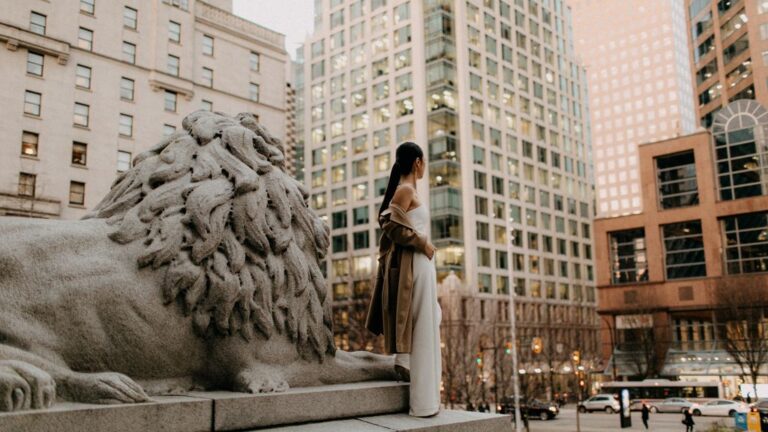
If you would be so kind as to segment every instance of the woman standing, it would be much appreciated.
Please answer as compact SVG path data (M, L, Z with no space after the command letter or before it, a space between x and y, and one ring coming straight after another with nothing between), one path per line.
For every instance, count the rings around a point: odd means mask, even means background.
M684 418L682 422L686 427L686 432L693 432L695 423L693 418L692 411L690 408L684 411Z
M648 423L650 411L647 401L643 401L642 404L641 418L644 426L646 430L649 428Z
M410 382L409 414L413 416L426 417L437 415L440 409L440 385L442 373L439 326L442 318L442 312L437 299L436 269L433 260L435 248L427 239L430 222L427 209L428 197L419 197L416 188L416 180L423 178L426 165L421 147L411 142L405 142L398 146L395 160L381 207L378 220L382 230L379 253L379 263L376 283L368 313L366 327L376 334L384 333L386 353L395 353L395 369L400 378Z

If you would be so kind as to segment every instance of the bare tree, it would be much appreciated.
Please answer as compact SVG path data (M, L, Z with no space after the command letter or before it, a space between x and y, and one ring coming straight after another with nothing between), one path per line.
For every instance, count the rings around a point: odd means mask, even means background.
M756 396L757 392L756 384L761 369L768 361L768 315L766 308L767 304L765 292L765 287L755 277L724 277L717 281L714 288L714 297L718 306L715 313L718 324L718 339L723 341L723 348L732 356L734 361L739 365L743 375L751 378Z

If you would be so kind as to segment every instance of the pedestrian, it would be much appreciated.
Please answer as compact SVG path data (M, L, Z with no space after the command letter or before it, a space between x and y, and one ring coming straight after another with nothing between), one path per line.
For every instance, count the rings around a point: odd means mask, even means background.
M747 404L751 404L752 400L751 398L751 394L748 393L747 395L746 402Z
M646 401L643 401L641 416L643 424L646 430L649 428L648 423L649 418L650 410Z
M682 422L686 427L686 432L694 432L694 426L695 424L692 413L690 407L689 409L684 411L684 418Z

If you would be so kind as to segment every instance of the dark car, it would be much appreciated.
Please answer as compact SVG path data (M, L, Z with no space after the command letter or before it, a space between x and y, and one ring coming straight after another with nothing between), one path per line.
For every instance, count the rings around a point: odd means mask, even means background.
M526 401L522 401L520 407L521 415L529 417L537 417L543 420L547 420L554 419L559 413L559 409L556 403L541 401L537 399L531 399ZM499 412L515 415L514 404L513 398L503 398L501 403Z

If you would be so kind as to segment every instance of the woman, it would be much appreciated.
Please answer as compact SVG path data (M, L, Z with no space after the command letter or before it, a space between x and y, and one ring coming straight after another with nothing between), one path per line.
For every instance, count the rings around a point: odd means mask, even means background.
M647 401L643 401L642 403L642 407L641 416L643 424L646 430L649 428L648 423L649 419L650 411Z
M682 422L686 427L686 432L693 432L695 423L693 418L692 411L690 408L684 411L684 418Z
M426 417L437 415L440 409L440 383L442 373L439 324L443 315L437 299L436 269L433 260L436 248L426 239L430 224L427 210L428 198L417 195L416 180L423 178L426 165L421 147L411 142L405 142L397 147L396 156L378 218L382 231L380 242L378 274L365 326L375 334L384 334L386 353L395 353L395 371L402 380L410 382L409 414L413 416Z

